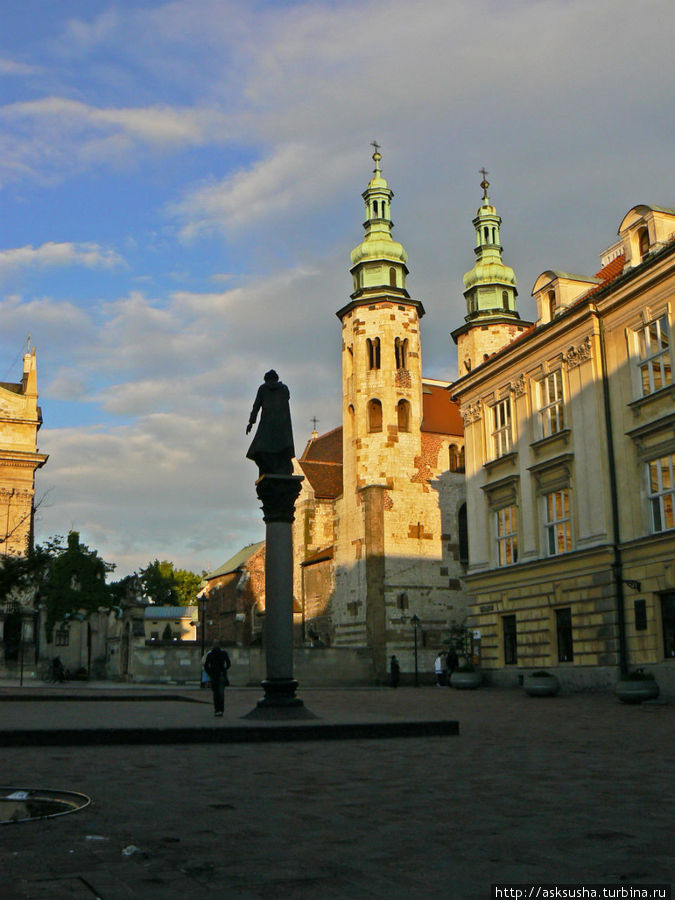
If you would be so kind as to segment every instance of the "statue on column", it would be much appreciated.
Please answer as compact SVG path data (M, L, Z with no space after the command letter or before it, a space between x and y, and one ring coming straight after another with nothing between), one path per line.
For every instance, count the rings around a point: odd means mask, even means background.
M255 462L259 470L259 476L268 475L293 475L293 459L295 455L289 403L290 395L288 387L280 381L277 372L271 369L264 375L264 383L259 387L245 433L250 432L260 412L260 420L255 435L246 455Z

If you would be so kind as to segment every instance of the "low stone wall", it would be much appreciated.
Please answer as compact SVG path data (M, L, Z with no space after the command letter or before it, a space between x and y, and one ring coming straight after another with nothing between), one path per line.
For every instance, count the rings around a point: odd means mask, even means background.
M369 651L345 648L326 648L320 649L296 648L294 652L294 673L301 685L308 687L370 685L376 683L372 657ZM129 681L141 683L178 683L199 682L201 674L201 648L199 644L182 642L170 645L134 647L131 656L129 670ZM232 664L229 674L230 684L234 686L258 685L265 678L265 656L262 648L227 647Z

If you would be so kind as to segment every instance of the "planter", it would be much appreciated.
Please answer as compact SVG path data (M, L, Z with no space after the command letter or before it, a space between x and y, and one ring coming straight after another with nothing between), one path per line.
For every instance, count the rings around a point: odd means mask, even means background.
M653 679L629 680L621 680L616 684L615 691L616 696L623 702L629 704L638 704L644 701L655 699L659 696L660 691L657 682Z
M530 673L525 675L524 682L524 690L529 696L538 697L545 697L557 695L560 689L560 683L557 677L549 673L545 674Z
M454 671L450 677L450 686L457 689L474 689L479 687L482 683L482 674L479 672L468 672Z

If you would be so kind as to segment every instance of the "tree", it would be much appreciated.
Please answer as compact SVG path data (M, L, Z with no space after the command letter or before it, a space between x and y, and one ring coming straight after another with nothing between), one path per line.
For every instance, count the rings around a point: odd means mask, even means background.
M105 582L106 574L114 570L114 565L104 561L97 552L80 543L78 532L69 532L65 548L62 536L56 536L37 546L25 558L5 557L0 568L0 601L6 603L21 592L31 592L35 605L44 604L46 611L45 623L47 640L51 642L54 625L62 621L70 614L83 610L87 613L95 611L102 606L110 606L112 602L111 592Z
M51 641L52 632L55 624L62 621L70 613L82 610L86 613L95 612L100 606L110 607L112 598L105 580L106 574L114 570L114 565L104 561L96 551L79 542L79 533L70 531L65 549L60 546L61 538L53 539L49 546L53 555L38 590L38 598L46 607L46 630L47 640Z
M156 559L138 572L145 596L155 604L168 606L193 604L200 587L202 576L188 570L180 569L174 569L173 563L165 560L160 562Z

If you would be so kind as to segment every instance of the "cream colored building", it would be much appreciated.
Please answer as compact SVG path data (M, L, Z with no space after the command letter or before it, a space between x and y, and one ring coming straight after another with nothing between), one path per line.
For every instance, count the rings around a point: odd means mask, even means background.
M643 205L630 210L619 227L619 239L601 256L601 268L592 278L547 269L532 288L538 311L537 323L478 357L473 350L489 322L477 314L456 337L460 360L474 352L473 364L450 389L461 405L465 428L467 503L470 543L467 587L471 597L470 620L479 641L483 667L497 682L516 683L524 671L543 667L557 672L565 685L612 684L619 671L642 666L655 671L662 686L675 687L675 387L672 380L673 352L671 341L675 302L675 211Z
M47 456L38 452L37 443L37 433L42 423L41 411L38 405L36 355L33 349L24 355L22 381L18 383L0 382L0 555L22 556L26 554L32 539L35 486L35 472L47 461Z
M375 171L363 195L366 216L364 240L351 252L353 293L337 314L341 324L342 384L342 426L322 436L314 435L297 464L306 477L296 508L294 542L296 557L295 593L302 605L306 632L312 640L338 647L364 648L373 654L377 675L386 676L390 654L397 654L403 673L413 672L416 615L419 671L432 673L435 655L448 641L450 626L466 616L459 534L464 497L462 421L447 389L448 383L423 379L420 322L425 309L407 293L407 252L392 236L391 205L393 195L380 169L380 153L375 151Z

